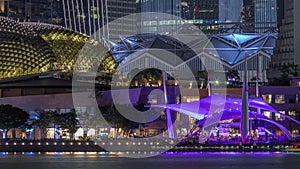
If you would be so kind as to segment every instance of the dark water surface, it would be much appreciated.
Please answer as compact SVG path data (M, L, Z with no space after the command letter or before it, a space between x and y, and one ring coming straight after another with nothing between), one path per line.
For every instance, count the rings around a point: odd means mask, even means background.
M22 154L8 154L2 153L0 156L0 169L174 169L249 169L300 169L300 154L276 153L197 153L165 154L155 157L138 159L117 157L116 155L103 154L105 155L97 154L59 154L55 153L51 154L32 154L28 153Z

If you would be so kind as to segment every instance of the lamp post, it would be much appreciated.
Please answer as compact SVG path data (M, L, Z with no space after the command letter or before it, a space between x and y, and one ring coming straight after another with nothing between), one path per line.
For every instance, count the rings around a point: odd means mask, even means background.
M242 139L243 144L245 144L247 140L249 129L249 113L248 96L249 96L248 89L248 83L247 60L247 51L245 51L245 59L244 76L243 90L242 97L242 109L240 123L240 131Z
M258 54L257 56L257 63L256 78L256 97L259 97L260 93L259 92L259 69L260 71L259 67L260 69L259 65L260 66L259 62L260 64L259 58L260 58Z
M169 138L174 138L174 131L172 121L170 109L167 107L168 101L167 95L167 91L166 84L167 76L166 72L163 72L163 80L164 94L164 98L166 106L166 110L167 122L168 132Z

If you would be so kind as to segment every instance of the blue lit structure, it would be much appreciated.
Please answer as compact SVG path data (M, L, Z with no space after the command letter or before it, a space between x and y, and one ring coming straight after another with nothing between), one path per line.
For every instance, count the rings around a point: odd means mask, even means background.
M119 63L121 71L124 72L121 67L129 66L135 62L139 61L139 65L145 69L147 64L150 67L159 67L159 64L163 64L167 63L171 70L185 70L180 63L182 62L171 61L163 57L158 57L163 61L158 64L153 62L145 63L145 61L140 61L146 57L150 57L145 55L148 49L163 49L176 55L184 61L189 66L192 71L206 70L206 65L212 65L211 70L220 71L229 70L233 69L238 70L240 75L243 74L245 63L247 60L248 68L248 74L249 80L254 77L256 77L256 71L259 71L259 79L265 82L267 81L267 77L266 73L269 66L278 35L277 33L257 34L233 34L227 34L211 35L208 37L205 35L181 35L186 38L190 38L191 42L185 43L181 42L171 35L145 34L141 34L129 37L124 37L120 36L120 42L116 43L106 40L105 41L106 45L111 49L111 52L114 56L115 60ZM193 46L193 49L197 49L197 51L191 50L190 46Z

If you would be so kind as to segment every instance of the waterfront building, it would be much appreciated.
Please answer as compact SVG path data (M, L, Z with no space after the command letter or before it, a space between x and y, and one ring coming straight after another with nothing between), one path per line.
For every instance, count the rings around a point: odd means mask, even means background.
M1 62L1 96L0 100L1 104L11 104L30 112L38 110L56 110L62 113L74 108L83 116L90 115L89 118L93 118L95 114L95 106L88 100L74 107L71 90L72 84L70 80L63 80L61 72L69 72L74 69L74 64L77 57L82 46L88 42L89 37L87 36L59 26L37 23L21 23L7 18L1 17L1 56L3 56ZM187 62L188 66L195 71L201 70L205 70L200 60L205 58L209 65L213 65L215 70L226 67L227 70L235 68L239 70L243 70L243 64L246 58L250 69L253 65L253 72L257 71L256 63L255 59L261 59L263 64L258 66L263 68L263 70L267 67L267 63L276 39L276 35L272 34L229 34L212 36L209 40L216 48L211 50L205 46L200 56L190 51L186 44L182 44L172 38L163 35L145 34L127 38L122 41L129 43L131 47L135 47L135 52L143 50L143 46L149 48L159 47L168 50L173 51L178 57ZM124 68L129 64L141 65L143 69L149 65L156 67L169 62L165 57L163 61L159 61L152 56L145 55L136 60L132 54L131 48L125 46L125 44L119 43L121 47L115 46L112 51L112 55L107 54L103 62L100 66L99 75L105 80L109 81L107 75L114 72L117 64ZM186 92L190 94L181 98L179 91L174 86L170 93L170 103L177 103L177 99L186 102L194 101L201 99L194 94L199 92L201 98L208 96L208 89L191 88ZM142 93L140 100L135 100L131 102L136 105L154 103L161 104L161 95L156 95L150 92L156 88L146 88L145 92L142 88L133 89L132 92ZM78 83L82 90L75 92L76 98L91 98L93 97L87 89L87 82L81 79L81 83ZM112 102L110 95L110 91L102 92L98 102L103 105L110 105ZM91 131L86 131L91 137L100 134L101 127L93 126ZM239 51L240 47L256 48L261 50L248 51L247 53ZM236 94L241 92L241 89L227 89L229 93ZM83 70L90 66L91 60L82 61L87 65L81 65ZM176 61L167 64L185 70ZM97 85L98 90L106 90L107 85ZM153 125L147 128L155 134ZM162 132L158 128L154 128L157 133ZM184 129L189 132L190 126ZM177 50L170 50L173 49L175 44ZM126 99L121 99L126 104ZM98 44L94 41L92 45ZM122 51L117 49L127 49ZM225 57L230 55L235 57ZM260 78L264 78L263 73ZM80 129L81 133L85 129ZM198 38L202 39L200 34ZM105 83L109 86L109 82Z
M290 132L295 136L299 135L300 129L299 131L299 126L295 125L296 124L286 122L284 123L285 119L284 115L287 115L299 121L300 119L300 103L299 105L300 87L298 86L261 86L259 89L261 98L262 98L275 109L283 115L276 114L273 115L273 114L268 111L264 112L263 114L268 117L282 124L288 125L290 129Z

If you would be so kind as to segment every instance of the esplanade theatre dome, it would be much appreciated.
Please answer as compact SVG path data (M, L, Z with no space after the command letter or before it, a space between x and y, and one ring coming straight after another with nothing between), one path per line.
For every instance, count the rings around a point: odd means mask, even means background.
M60 26L38 23L18 22L8 18L0 17L0 79L17 77L48 72L56 70L63 71L72 71L79 55L83 47L88 43L97 43L96 41L92 41L88 36L65 28ZM99 72L110 73L116 69L117 65L112 55L108 51L99 67ZM83 59L87 59L82 63L91 63L88 56Z
M0 79L21 76L43 72L48 70L49 64L55 61L55 56L53 52L49 46L34 30L8 18L0 17Z

